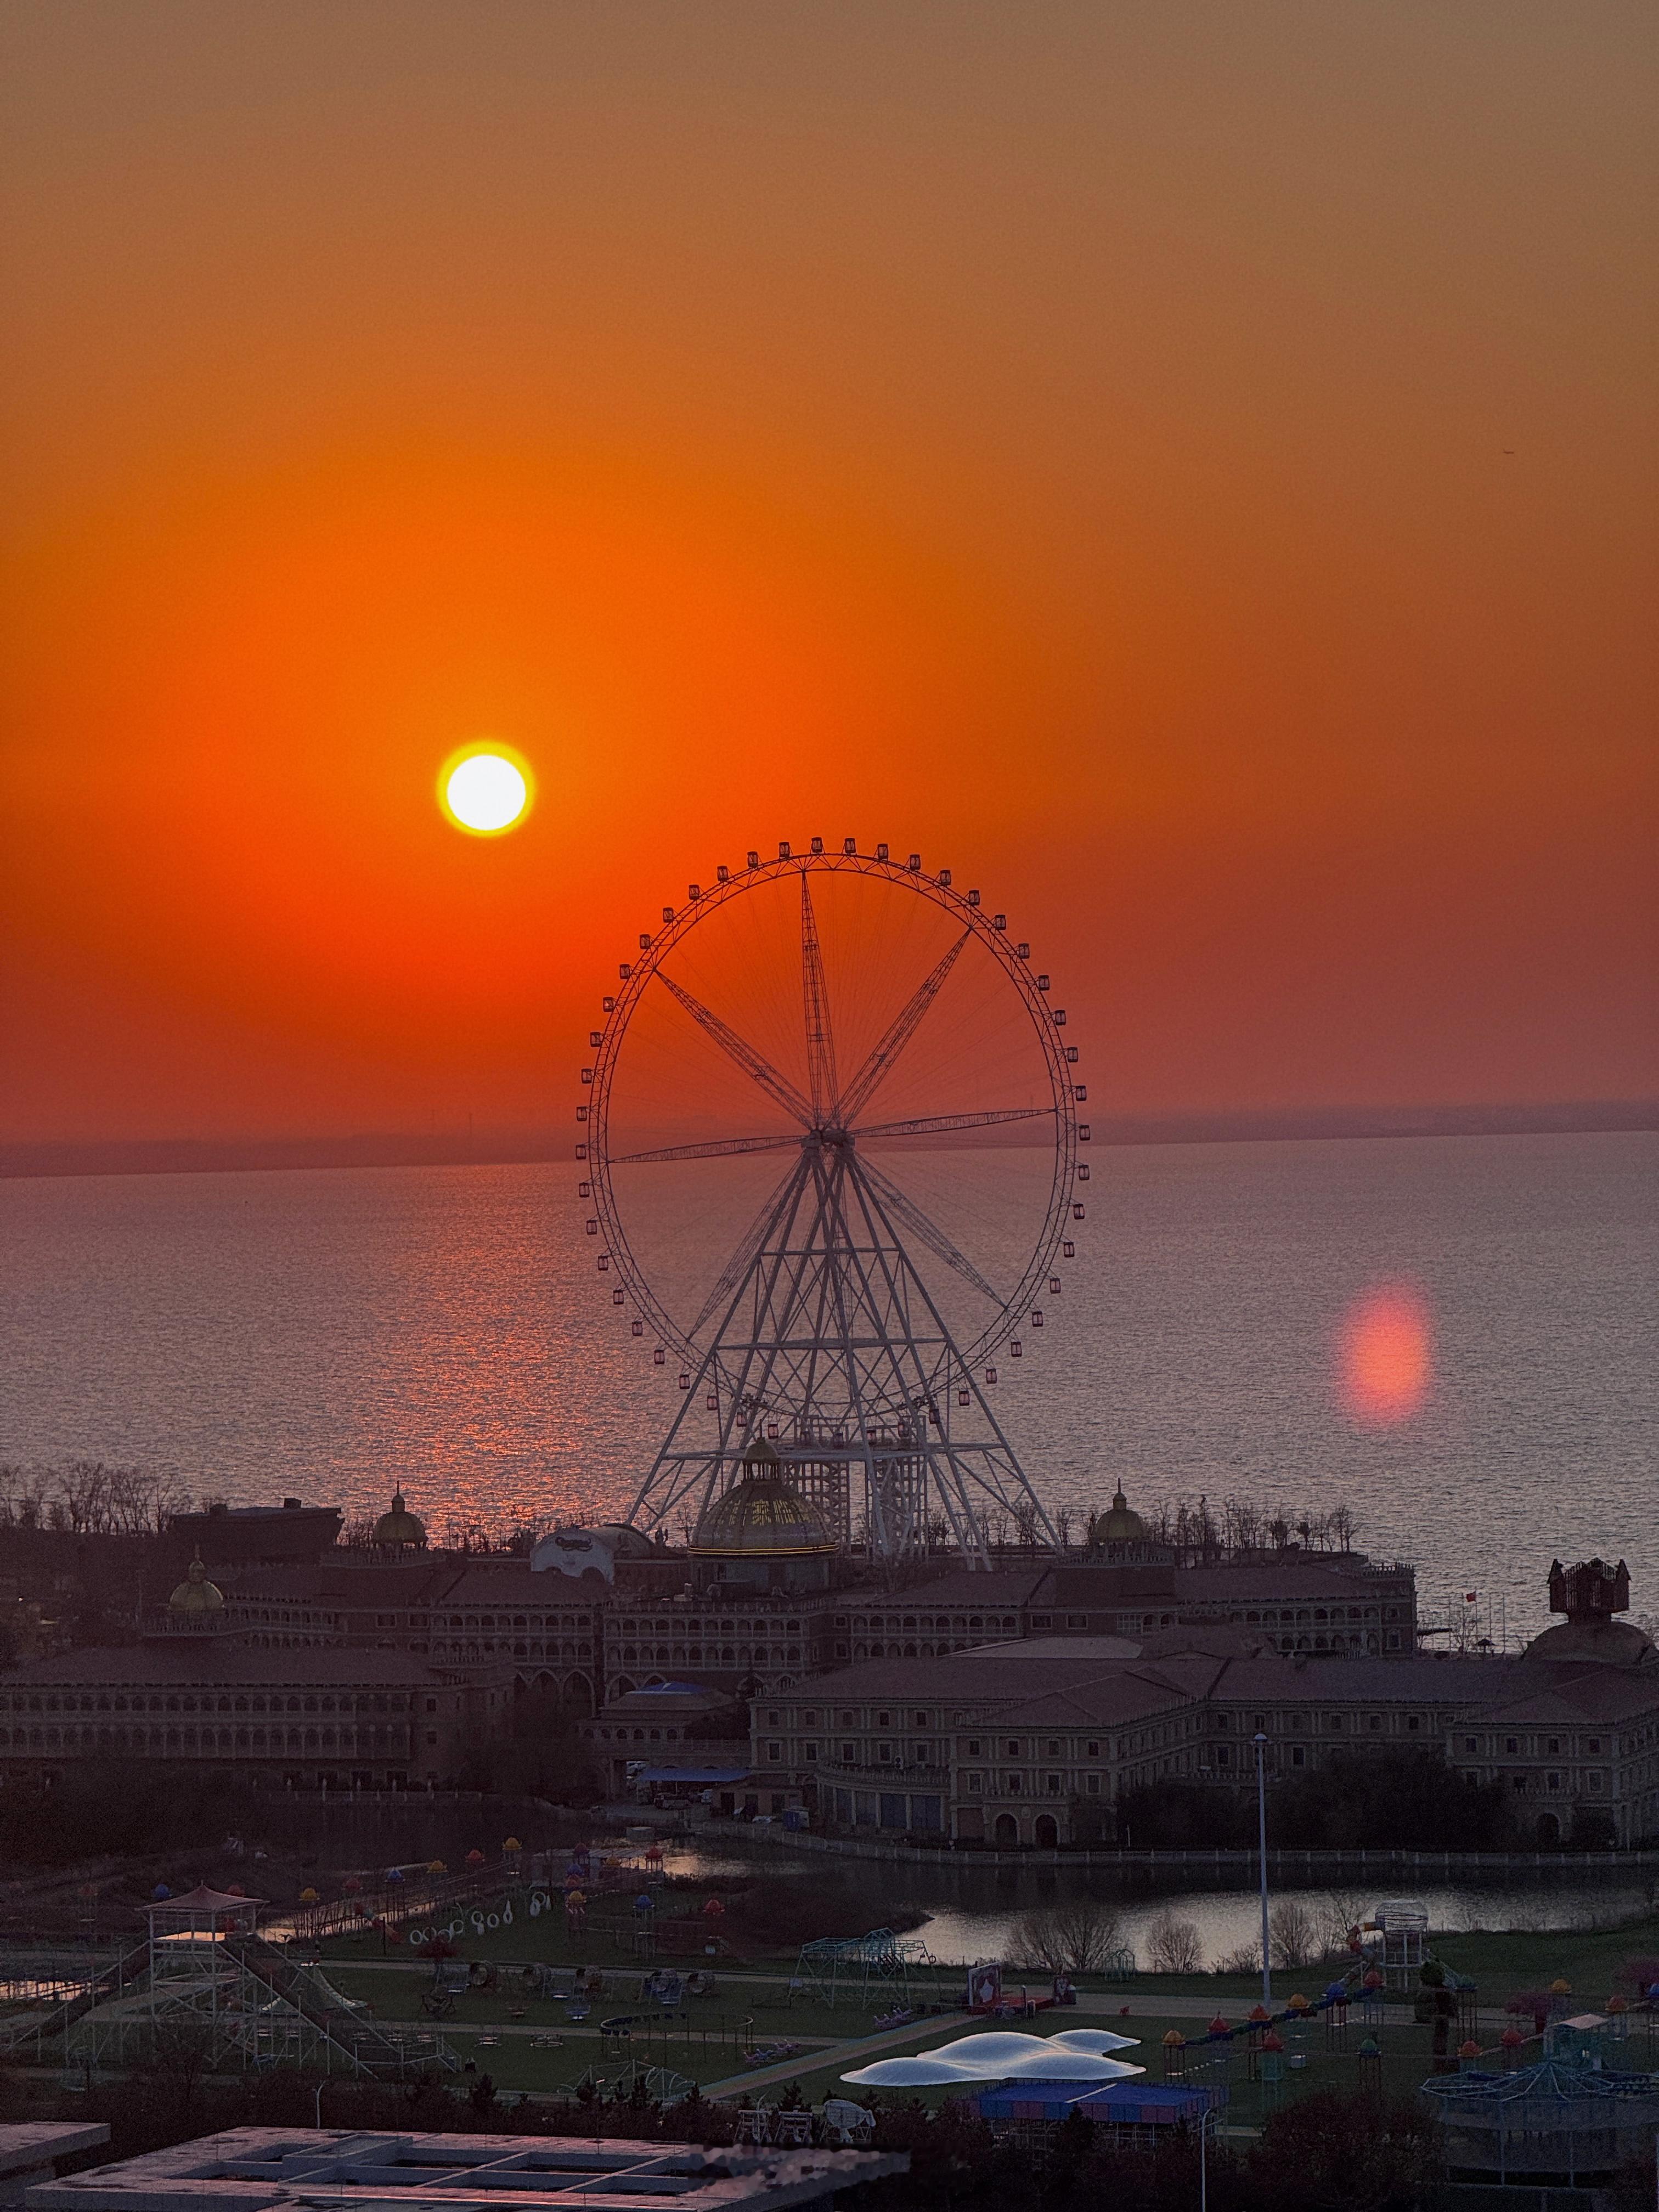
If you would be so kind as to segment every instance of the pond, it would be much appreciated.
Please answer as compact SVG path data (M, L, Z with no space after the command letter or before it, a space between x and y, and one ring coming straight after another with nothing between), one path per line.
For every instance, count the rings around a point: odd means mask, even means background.
M940 1962L963 1963L1006 1956L1018 1917L1035 1909L1087 1900L1117 1923L1112 1947L1127 1946L1146 1966L1150 1924L1163 1911L1195 1924L1203 1965L1211 1968L1259 1942L1259 1902L1251 1869L1224 1867L1212 1876L1193 1870L907 1863L811 1854L724 1826L689 1838L664 1838L664 1872L698 1881L757 1876L779 1883L831 1885L861 1905L867 1925L908 1924ZM1273 1899L1302 1905L1321 1943L1370 1914L1382 1899L1407 1894L1424 1903L1434 1930L1582 1930L1613 1926L1654 1908L1659 1888L1653 1869L1545 1865L1536 1869L1426 1879L1382 1869L1337 1881L1274 1879ZM620 1830L591 1828L583 1817L527 1805L434 1803L412 1796L322 1806L313 1798L288 1800L266 1826L272 1841L306 1853L323 1876L438 1857L457 1869L474 1847L494 1857L510 1832L532 1850L567 1849L587 1838L611 1850L623 1846Z

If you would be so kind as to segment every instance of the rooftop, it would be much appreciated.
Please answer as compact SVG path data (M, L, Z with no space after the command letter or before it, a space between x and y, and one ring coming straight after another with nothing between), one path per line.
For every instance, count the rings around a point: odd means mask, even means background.
M240 1587L240 1601L428 1609L452 1604L489 1604L543 1611L562 1607L592 1607L594 1591L559 1576L537 1572L520 1557L428 1557L391 1565L325 1559L317 1565L274 1568L245 1578Z
M0 1692L88 1687L202 1686L311 1687L323 1685L366 1688L426 1685L440 1687L449 1679L410 1654L391 1650L316 1646L265 1649L223 1636L203 1640L185 1638L137 1646L93 1647L24 1662L0 1676Z
M332 2212L384 2212L389 2202L446 2209L444 2212L520 2212L563 2201L586 2212L636 2212L642 2198L668 2196L688 2212L733 2212L746 2205L787 2206L827 2199L855 2184L908 2171L907 2154L772 2147L704 2148L696 2145L609 2139L242 2127L33 2186L24 2200L36 2212L258 2212L265 2207L315 2205L324 2191Z
M1130 1656L1090 1656L1089 1644L1115 1639L1055 1638L1052 1653L1032 1657L1021 1644L986 1646L933 1658L860 1662L798 1682L788 1690L767 1693L769 1698L832 1704L842 1698L902 1704L913 1698L946 1698L969 1705L1032 1703L1066 1695L1125 1695L1117 1686L1133 1684L1137 1700L1152 1690L1162 1705L1205 1694L1224 1664L1204 1656L1174 1655L1149 1662Z
M20 2179L46 2173L56 2161L100 2148L109 2140L110 2127L105 2123L35 2122L0 2124L0 2173L15 2188Z

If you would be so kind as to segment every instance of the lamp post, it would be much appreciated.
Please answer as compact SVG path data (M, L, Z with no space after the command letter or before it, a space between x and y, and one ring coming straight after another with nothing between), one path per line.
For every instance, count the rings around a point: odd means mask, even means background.
M1207 2133L1212 2121L1218 2121L1220 2107L1212 2104L1200 2117L1199 2130L1200 2150L1200 2212L1207 2212L1207 2184L1206 2150Z
M1267 1741L1266 1735L1258 1731L1254 1736L1258 1803L1258 1839L1261 1925L1262 2002L1270 2011L1272 2007L1265 1776L1265 1754Z

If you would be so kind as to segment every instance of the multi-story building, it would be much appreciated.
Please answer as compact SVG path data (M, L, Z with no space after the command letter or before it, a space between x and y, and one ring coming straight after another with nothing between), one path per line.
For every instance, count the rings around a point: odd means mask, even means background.
M584 1546L562 1531L526 1558L429 1553L423 1526L397 1496L365 1553L324 1549L307 1564L266 1565L276 1539L323 1522L313 1509L197 1516L241 1556L223 1580L228 1616L254 1641L270 1648L339 1644L402 1650L435 1663L489 1675L504 1666L520 1690L544 1689L582 1711L663 1680L690 1680L732 1695L754 1696L863 1659L931 1657L994 1641L1109 1634L1145 1638L1176 1626L1224 1622L1248 1627L1270 1649L1405 1654L1415 1648L1414 1583L1410 1568L1377 1566L1359 1554L1287 1553L1184 1565L1149 1539L1120 1492L1086 1553L975 1572L945 1566L894 1590L830 1547L763 1445L685 1552L671 1552L625 1528L591 1531Z
M1194 1565L1066 1562L978 1573L957 1571L891 1593L869 1588L842 1592L834 1612L834 1656L840 1660L936 1656L1000 1637L1144 1635L1179 1626L1224 1623L1256 1631L1267 1647L1289 1653L1409 1656L1417 1647L1414 1573L1409 1566L1376 1565L1362 1555L1285 1553L1257 1559Z
M477 1735L507 1704L507 1690L468 1683L400 1652L252 1647L233 1635L168 1638L137 1647L90 1648L27 1662L0 1677L0 1777L40 1780L83 1762L185 1762L235 1767L283 1787L420 1788L453 1781Z
M226 1595L228 1616L255 1642L273 1649L307 1644L399 1649L462 1673L505 1671L524 1688L548 1689L584 1710L591 1707L603 1674L603 1599L611 1593L536 1572L522 1559L446 1556L402 1564L360 1564L343 1559L253 1576Z
M417 1788L453 1781L478 1738L503 1719L513 1692L507 1668L471 1672L430 1663L407 1650L308 1639L262 1640L240 1629L198 1555L139 1644L85 1648L30 1660L0 1676L0 1778L41 1782L84 1761L197 1762L229 1767L288 1787Z
M927 1657L869 1659L756 1699L750 1751L755 1777L803 1791L825 1824L1041 1848L1114 1838L1115 1806L1133 1790L1170 1779L1237 1789L1253 1784L1257 1736L1270 1774L1287 1775L1374 1747L1421 1745L1479 1780L1501 1778L1522 1807L1521 1832L1540 1843L1560 1840L1576 1811L1601 1812L1621 1844L1659 1829L1659 1655L1640 1631L1613 1621L1595 1594L1612 1574L1594 1562L1574 1588L1571 1632L1547 1631L1520 1657L1416 1656L1393 1660L1272 1652L1266 1629L1170 1626L1138 1646L1129 1638L1053 1636Z

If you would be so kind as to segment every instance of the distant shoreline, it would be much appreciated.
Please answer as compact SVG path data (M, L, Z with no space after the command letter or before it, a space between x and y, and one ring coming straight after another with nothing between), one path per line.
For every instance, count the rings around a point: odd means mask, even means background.
M282 1170L566 1164L574 1157L574 1137L543 1131L420 1136L384 1133L330 1138L0 1143L0 1180L80 1176L270 1171ZM1399 1109L1340 1109L1176 1115L1092 1115L1092 1142L1117 1146L1440 1136L1504 1136L1659 1132L1659 1101L1613 1101L1538 1106Z

